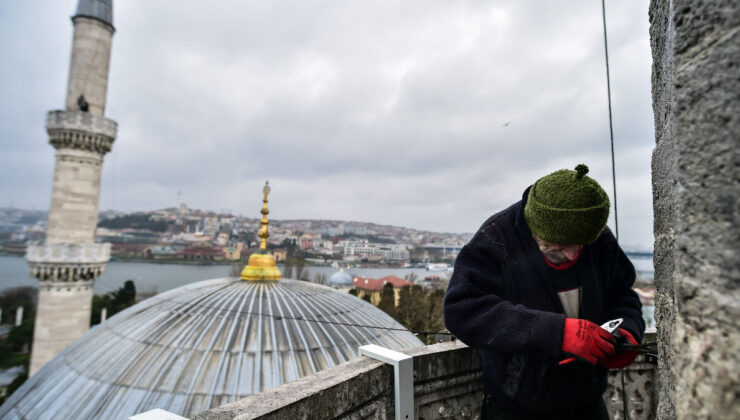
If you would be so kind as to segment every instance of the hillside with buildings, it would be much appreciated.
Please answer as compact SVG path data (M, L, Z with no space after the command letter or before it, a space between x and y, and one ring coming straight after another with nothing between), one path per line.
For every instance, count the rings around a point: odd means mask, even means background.
M190 263L225 263L243 260L256 250L258 242L259 219L237 215L192 209L182 206L147 212L126 213L109 211L100 213L95 241L111 243L111 257L121 260L143 260ZM470 239L470 234L429 232L410 228L355 221L321 220L272 220L268 245L280 261L295 255L303 256L312 264L328 264L340 262L397 265L442 262L452 263L460 249ZM43 240L47 229L47 216L45 212L6 208L0 208L0 250L5 253L22 254L29 243Z

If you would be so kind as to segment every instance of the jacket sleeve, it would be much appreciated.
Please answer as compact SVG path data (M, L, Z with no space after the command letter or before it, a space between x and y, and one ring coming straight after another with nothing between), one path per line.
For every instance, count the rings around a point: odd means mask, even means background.
M604 236L608 244L610 259L609 268L610 286L606 300L606 308L607 320L623 318L623 323L620 327L629 331L638 342L642 342L645 326L641 310L642 306L638 294L632 289L636 275L634 267L630 260L619 246L610 231L606 228Z
M470 346L506 353L538 349L555 358L560 355L565 315L532 309L523 305L514 303L501 297L504 293L505 283L502 273L505 249L490 238L481 230L461 251L457 258L453 274L444 299L444 315L446 327L457 337Z

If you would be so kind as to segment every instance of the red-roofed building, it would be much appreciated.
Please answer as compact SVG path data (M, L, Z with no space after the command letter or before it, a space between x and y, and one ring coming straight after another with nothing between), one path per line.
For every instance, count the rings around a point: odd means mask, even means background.
M376 279L358 276L353 277L353 286L357 289L358 295L361 299L365 295L369 295L371 303L376 306L379 304L384 286L389 283L393 285L395 301L395 306L398 306L400 288L407 286L413 286L413 283L407 281L395 276L391 275Z

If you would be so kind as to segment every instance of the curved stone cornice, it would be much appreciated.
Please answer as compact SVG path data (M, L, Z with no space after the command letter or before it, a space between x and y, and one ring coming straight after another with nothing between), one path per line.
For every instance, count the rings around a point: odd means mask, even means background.
M26 258L30 267L30 275L43 283L54 282L91 282L105 272L106 264L110 257L110 244L106 243L102 244L58 243L31 244L27 248Z
M113 120L97 115L86 112L76 111L66 111L56 110L48 112L46 126L49 137L49 143L57 149L62 148L69 148L85 150L103 154L110 152L117 133L117 123Z
M38 263L89 264L93 264L106 263L110 258L110 253L111 245L108 243L51 243L47 242L45 243L28 245L27 249L26 258L29 263Z

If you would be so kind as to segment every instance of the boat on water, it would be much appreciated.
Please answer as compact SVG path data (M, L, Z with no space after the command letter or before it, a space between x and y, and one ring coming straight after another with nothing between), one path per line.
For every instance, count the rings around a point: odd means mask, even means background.
M425 267L427 271L447 271L450 267L451 266L447 263L427 263Z

